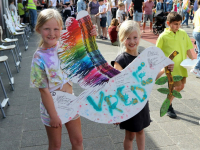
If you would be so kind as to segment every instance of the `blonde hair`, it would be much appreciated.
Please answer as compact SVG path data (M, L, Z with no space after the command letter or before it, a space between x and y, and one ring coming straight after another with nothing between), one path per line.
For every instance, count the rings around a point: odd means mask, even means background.
M125 6L124 3L121 2L117 5L120 7Z
M140 28L137 22L136 22L132 20L128 20L124 21L121 25L119 29L118 36L119 34L119 39L121 50L122 50L121 53L125 50L125 48L124 44L126 40L130 35L130 33L131 35L133 31L134 32L135 30L140 38L141 34Z
M111 23L109 27L109 28L113 26L118 26L118 19L114 18L111 20Z
M39 32L39 28L43 26L45 23L51 19L56 19L56 20L58 23L61 29L63 25L63 23L62 18L60 14L57 10L53 9L47 9L43 10L39 13L37 21L35 28L36 31ZM42 46L43 42L43 40L41 40L39 44L39 47Z

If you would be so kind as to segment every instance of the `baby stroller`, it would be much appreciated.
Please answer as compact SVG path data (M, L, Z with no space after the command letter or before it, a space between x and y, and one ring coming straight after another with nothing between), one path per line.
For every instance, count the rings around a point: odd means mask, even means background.
M166 27L165 24L167 18L164 13L163 10L159 10L155 13L154 17L155 19L155 23L153 25L153 32L156 36L157 35L163 32Z

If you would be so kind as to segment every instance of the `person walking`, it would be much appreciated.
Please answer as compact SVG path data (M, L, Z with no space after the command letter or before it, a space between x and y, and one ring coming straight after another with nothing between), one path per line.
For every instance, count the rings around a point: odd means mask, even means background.
M143 34L145 31L146 23L147 19L150 19L150 32L152 32L152 28L153 18L152 10L154 6L154 2L153 4L152 0L148 0L144 3L143 7L144 11L144 15L143 19L144 17L143 30Z
M34 30L36 29L34 29L36 24L37 18L37 11L36 7L37 3L36 5L37 1L38 0L34 1L36 0L28 0L28 4L27 9L29 9L30 18L31 22L30 24L32 28L32 32L36 31Z
M139 25L139 27L142 19L142 7L144 4L144 0L132 0L132 1L134 5L134 9L133 20L137 22Z
M96 23L98 30L98 36L96 37L100 38L104 38L103 37L101 34L100 19L101 18L97 15L99 12L99 6L100 6L98 2L96 1L98 0L93 0L89 3L88 12L90 14L91 20L94 26Z
M107 25L109 28L111 21L112 17L111 12L111 0L107 0L106 10L107 14Z
M186 26L189 27L188 24L189 15L190 9L190 0L183 0L183 4L182 9L183 7L183 13L185 17L185 18L181 24L182 27L186 22Z
M196 77L200 78L200 0L197 1L198 6L198 10L195 12L194 21L194 25L195 27L193 31L193 36L196 41L197 48L198 50L197 57L198 61L194 68L194 70L193 68L190 72L194 74Z
M111 9L112 15L112 19L115 18L116 18L117 6L117 0L111 0Z

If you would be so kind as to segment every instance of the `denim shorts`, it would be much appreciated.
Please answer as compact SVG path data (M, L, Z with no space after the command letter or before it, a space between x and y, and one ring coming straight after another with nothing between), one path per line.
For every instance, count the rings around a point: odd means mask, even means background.
M133 15L133 20L136 21L141 21L142 19L142 12L135 11Z
M104 18L99 18L101 19L100 24L101 27L106 27L106 23L107 17L102 17Z
M153 15L151 14L144 14L144 20L145 24L148 18L150 19L150 22L153 22Z

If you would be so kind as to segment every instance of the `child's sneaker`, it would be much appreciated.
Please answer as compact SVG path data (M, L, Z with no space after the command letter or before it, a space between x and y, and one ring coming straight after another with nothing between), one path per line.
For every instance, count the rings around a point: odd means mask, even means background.
M167 116L169 116L171 118L177 118L177 116L172 106L172 103L169 107L168 111L167 112Z
M190 72L195 75L199 78L200 78L200 70L198 69L191 69Z

